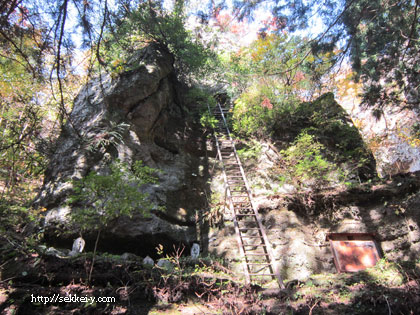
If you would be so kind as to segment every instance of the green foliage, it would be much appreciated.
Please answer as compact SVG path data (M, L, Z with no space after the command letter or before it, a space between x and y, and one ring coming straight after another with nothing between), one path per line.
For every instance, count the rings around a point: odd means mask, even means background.
M99 131L95 134L94 138L90 139L88 146L88 150L93 151L99 150L100 148L105 149L111 145L115 146L123 141L123 135L129 127L129 124L123 122L123 123L118 124L112 121L111 120L110 126Z
M259 38L248 47L230 56L230 65L227 77L232 85L237 87L237 97L235 103L233 128L239 135L263 137L271 136L280 125L288 125L298 105L303 100L311 100L314 96L325 89L325 84L321 84L321 80L328 81L325 75L334 58L334 54L306 54L303 47L307 44L307 40L299 37L290 37L285 34L269 34ZM303 54L307 58L302 62Z
M183 1L176 1L174 9L170 12L163 9L163 3L156 1L152 2L140 2L136 8L126 12L123 16L118 18L116 30L112 29L105 35L101 55L112 71L118 73L129 70L134 67L140 66L138 65L129 64L129 60L135 51L153 42L159 44L173 54L175 58L175 64L179 75L183 75L194 73L197 75L202 75L207 71L213 57L213 53L199 42L193 38L191 33L185 28L186 18Z
M205 112L201 117L200 119L200 123L204 128L215 129L217 126L218 121L214 116L207 112Z
M335 165L329 162L324 158L323 153L326 149L322 144L318 142L314 136L309 134L307 131L303 131L296 139L290 147L286 150L281 151L284 157L285 164L286 163L289 175L293 179L302 182L310 179L314 179L319 182L326 181L328 173L336 168Z
M350 49L353 68L364 84L363 100L365 104L379 108L391 102L396 106L403 106L414 107L419 98L414 96L418 92L420 81L418 76L419 68L419 60L418 51L420 47L419 37L420 33L420 28L418 20L418 4L413 1L389 2L377 0L373 1L358 0L345 11L342 21L351 36L351 42Z
M157 179L154 175L157 170L143 165L141 161L136 161L131 171L127 164L118 161L110 165L110 171L108 175L103 175L92 172L82 179L73 182L74 192L69 199L69 203L76 205L80 205L80 209L74 209L70 215L71 222L81 231L100 230L119 217L124 216L131 217L137 213L148 216L153 206L148 199L148 194L141 191L141 186L145 184L156 183Z
M0 199L0 234L18 230L22 227L28 224L38 222L41 217L41 213L46 209L43 208L35 210L20 203L4 199Z
M207 105L209 105L212 109L215 105L216 107L216 102L213 96L208 92L202 89L197 87L192 87L194 88L189 89L187 94L184 100L188 103L198 104L200 108L204 111L204 110L208 111Z
M135 161L131 170L127 164L116 161L109 166L109 174L104 175L93 172L89 173L85 178L73 182L74 191L68 201L71 204L81 206L77 209L73 208L69 215L70 222L81 232L93 231L97 231L97 234L90 271L88 277L88 283L91 280L96 253L101 231L105 228L113 221L123 216L131 218L135 214L140 214L146 217L150 215L153 205L148 199L148 194L141 191L141 186L145 184L156 183L158 179L154 176L155 170L142 164L142 161Z
M370 277L370 282L380 285L395 286L399 286L406 282L406 275L403 274L401 269L399 265L395 262L391 262L384 258L382 258L377 262L375 266L367 269L366 270L367 275Z
M281 102L281 98L273 94L269 94L271 89L266 86L256 86L254 90L250 89L236 100L234 112L233 128L236 133L243 136L264 137L270 136L290 143L290 137L296 140L282 151L286 156L286 163L282 165L279 177L283 183L294 179L298 181L313 179L317 185L331 183L346 182L353 179L359 181L371 178L374 171L373 158L366 148L358 131L349 120L345 112L335 101L333 93L327 93L312 102L300 102L292 97L287 101ZM270 96L269 102L263 98Z
M274 93L274 87L261 84L255 84L248 88L246 92L242 93L235 101L233 116L233 131L240 135L262 137L267 136L272 134L275 123L275 118L277 111L281 106L282 97L277 97Z
M24 257L28 257L28 253L33 252L40 243L43 238L43 229L41 226L41 220L46 209L42 208L35 209L29 206L30 200L16 200L16 198L0 198L0 256L3 262L9 261L13 264L20 255L24 255Z
M418 105L419 82L419 55L420 41L419 5L417 1L350 0L340 1L325 1L321 3L315 0L306 1L295 0L292 7L288 2L277 2L272 6L273 20L273 32L279 34L286 31L293 32L299 29L307 29L314 26L312 22L314 17L321 18L324 23L323 27L316 26L321 34L314 38L304 50L316 54L336 51L338 55L333 62L340 61L350 55L353 69L356 73L356 79L360 79L364 83L363 102L367 105L376 107L379 114L384 105L392 103L393 106L414 108ZM243 3L238 1L236 5L240 17L251 15L259 6L269 1L263 0ZM309 57L305 55L301 59L304 63Z
M419 122L415 122L411 128L411 133L412 133L414 138L419 141L420 141L420 124Z
M189 90L185 98L185 101L194 108L198 108L198 113L200 117L200 123L204 128L208 129L212 129L216 128L216 125L218 121L213 115L209 113L209 107L212 112L216 105L216 100L211 94L204 90L200 88L194 87Z
M240 149L237 149L237 151L238 155L241 160L242 161L246 161L251 159L256 160L260 157L262 148L261 143L253 139L250 140L252 141L248 141L244 147Z
M42 107L36 103L36 98L41 89L41 84L39 78L34 78L25 65L22 56L12 53L13 50L2 42L0 46L0 125L1 132L0 141L0 180L9 191L13 190L17 184L25 178L35 177L44 169L45 163L45 156L37 151L36 144L40 136L42 127L43 114ZM34 45L33 39L27 38L23 41L21 49L29 50L29 46Z

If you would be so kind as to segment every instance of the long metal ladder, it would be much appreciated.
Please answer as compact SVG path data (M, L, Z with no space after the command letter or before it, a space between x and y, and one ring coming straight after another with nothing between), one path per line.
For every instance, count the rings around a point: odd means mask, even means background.
M218 103L213 112L214 117L218 120L217 127L215 131L215 141L219 160L222 162L222 167L225 185L226 200L233 215L233 221L242 262L244 273L246 283L258 282L264 278L269 277L277 281L281 289L285 288L271 247L259 214L252 199L252 194L243 168L237 152L227 124L226 116L229 111L225 109Z

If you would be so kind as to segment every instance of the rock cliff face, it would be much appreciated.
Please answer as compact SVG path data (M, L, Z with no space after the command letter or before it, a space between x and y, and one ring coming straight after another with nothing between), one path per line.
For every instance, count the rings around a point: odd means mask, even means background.
M403 109L388 107L384 108L383 112L379 118L374 116L372 110L362 108L359 106L353 109L351 115L363 134L369 147L370 147L377 163L377 171L380 176L393 175L400 173L414 172L420 170L420 141L418 131L416 133L416 128L420 119L420 114L417 110Z
M398 104L389 104L384 106L380 112L378 112L371 108L366 108L361 105L361 101L357 96L361 91L361 87L355 84L351 86L344 85L339 92L339 103L344 107L351 117L355 125L360 131L360 132L375 158L378 175L382 177L403 173L415 172L420 170L420 111L417 98L417 105L412 99L413 106L409 107L398 106Z
M205 162L201 156L200 147L204 145L185 121L185 115L181 102L177 96L182 90L173 73L173 57L158 46L150 46L139 52L132 60L130 68L135 69L124 73L116 78L106 75L96 78L83 87L74 102L74 107L67 123L62 130L56 149L46 173L43 187L35 203L48 209L46 217L47 238L55 242L56 223L65 224L67 213L72 209L64 203L66 198L72 190L71 179L81 178L91 171L102 172L107 169L107 162L117 159L131 164L134 160L142 160L144 164L161 170L158 184L145 187L152 202L157 206L166 206L166 212L154 212L151 218L134 217L130 220L121 218L104 236L107 241L102 241L105 250L110 248L147 255L147 248L153 248L159 244L188 243L196 239L194 216L195 211L203 202L202 189L189 189L200 186L197 177L190 174L198 174L199 165ZM118 131L122 137L122 142L111 135Z

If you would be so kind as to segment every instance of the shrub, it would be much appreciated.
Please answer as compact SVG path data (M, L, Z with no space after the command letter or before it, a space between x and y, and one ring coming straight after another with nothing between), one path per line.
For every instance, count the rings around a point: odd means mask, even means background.
M104 175L92 172L81 180L73 181L74 193L69 199L69 203L81 205L80 209L74 209L70 214L70 221L79 232L97 231L97 235L94 250L94 258L96 253L97 247L101 232L105 228L114 220L123 216L132 217L136 212L145 216L149 216L153 205L148 199L148 194L141 191L141 186L150 183L156 183L157 179L154 174L157 170L143 165L142 161L136 161L131 170L127 164L117 161L109 166L110 170L109 174ZM89 278L90 282L94 262L92 262Z
M233 131L240 135L262 137L271 133L273 125L273 106L271 102L272 96L272 91L268 88L261 85L254 85L245 92L241 94L239 98L235 100L233 119Z
M318 184L327 180L329 172L336 170L336 166L324 158L323 151L325 151L325 147L321 143L317 141L315 137L311 135L305 130L298 136L290 147L281 151L290 177L290 179L300 182L311 179L311 178L315 179Z
M73 181L74 191L73 195L69 198L69 202L73 204L83 204L82 208L71 212L71 220L80 231L100 230L107 226L111 221L121 216L127 216L131 217L134 213L140 213L147 216L153 205L148 200L148 194L140 191L141 185L157 182L153 174L156 170L143 165L141 161L136 161L131 171L126 163L122 163L118 161L110 165L110 174L104 175L92 172L81 180Z

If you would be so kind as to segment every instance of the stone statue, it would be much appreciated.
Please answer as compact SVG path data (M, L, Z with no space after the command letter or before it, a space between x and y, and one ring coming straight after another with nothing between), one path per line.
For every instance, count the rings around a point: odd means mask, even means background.
M82 237L78 237L80 238L75 239L73 243L72 249L69 253L69 256L74 256L82 252L85 246L85 241Z
M200 245L196 243L193 243L191 250L191 256L193 260L194 258L194 260L198 258L200 253Z
M153 266L154 265L154 261L151 257L147 256L143 259L143 265Z

